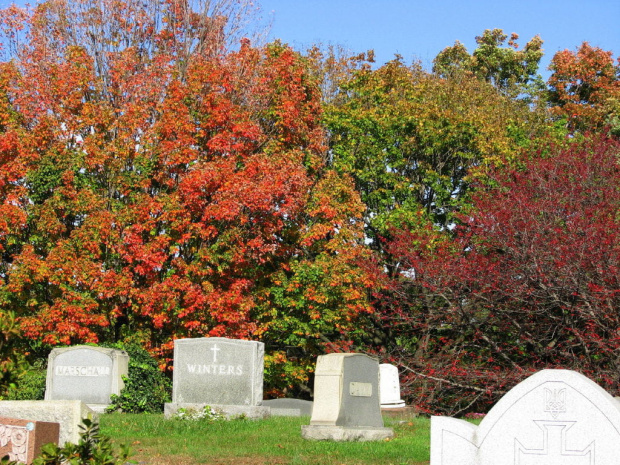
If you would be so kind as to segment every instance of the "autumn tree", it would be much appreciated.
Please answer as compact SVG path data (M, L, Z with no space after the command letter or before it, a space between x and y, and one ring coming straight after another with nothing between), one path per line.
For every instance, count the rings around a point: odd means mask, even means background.
M337 172L352 178L366 208L363 218L365 239L374 254L366 263L376 285L373 289L373 303L375 310L359 350L376 350L379 356L389 358L385 348L391 346L398 335L392 331L393 325L382 320L378 315L391 314L392 301L400 299L397 291L386 283L402 271L402 261L390 245L396 230L419 230L433 223L437 228L449 229L460 211L468 205L470 185L492 167L518 162L522 150L545 137L548 131L548 118L544 112L512 98L482 79L478 79L466 73L456 73L445 77L424 71L418 64L406 65L399 57L376 70L362 65L345 76L333 98L326 103L324 120L329 134L329 163Z
M27 190L19 182L23 172L24 162L19 155L19 139L23 133L20 126L21 118L11 105L9 84L16 74L16 68L10 64L2 63L0 67L0 398L5 395L8 388L16 383L24 371L26 366L21 333L15 312L7 306L11 295L5 288L13 254L19 250L19 241L21 230L26 225L27 217L24 208L28 203Z
M482 411L515 384L534 371L545 368L565 368L579 371L596 380L612 393L618 392L618 343L620 283L620 240L618 233L620 194L618 187L620 145L614 141L598 138L555 150L549 157L534 152L521 169L495 170L491 183L480 186L472 195L472 206L460 219L453 238L429 224L424 228L403 232L393 244L393 253L401 259L402 272L394 284L396 298L390 302L390 312L384 312L385 324L392 328L397 344L392 354L405 368L412 393L424 409L455 414L470 411Z
M575 52L564 50L556 53L551 61L550 68L552 72L548 82L553 113L567 119L569 128L574 131L582 131L599 130L609 126L614 134L620 135L620 57L615 63L611 51L604 51L585 42Z
M347 92L343 85L354 77L355 73L362 69L369 70L374 62L374 50L369 50L362 53L353 53L342 46L316 44L306 51L304 55L308 61L311 72L319 84L321 92L321 96L324 104L329 105L336 102L342 98L342 94Z
M8 122L1 135L10 141L10 130L16 131L12 152L3 152L16 171L7 187L7 204L17 212L0 239L7 252L2 259L5 306L17 313L23 333L47 347L59 344L123 340L135 340L160 356L163 364L169 362L174 337L222 336L261 339L268 344L268 384L274 393L298 388L306 382L311 359L319 353L352 344L370 307L365 287L372 284L358 261L367 252L363 242L362 205L349 176L339 176L324 163L325 147L318 86L303 58L278 42L256 49L245 39L235 51L210 38L201 46L201 31L211 31L211 21L225 18L192 8L193 2L76 2L67 7L76 16L69 29L63 2L52 0L42 4L15 25L13 12L5 23L26 32L5 84ZM246 3L224 1L199 5L242 5Z

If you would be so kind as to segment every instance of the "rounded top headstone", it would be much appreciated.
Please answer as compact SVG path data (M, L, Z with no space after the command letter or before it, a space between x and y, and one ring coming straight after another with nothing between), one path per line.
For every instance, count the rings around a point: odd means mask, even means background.
M391 364L379 364L380 374L380 400L382 408L402 408L406 406L404 401L400 398L400 386L398 368Z

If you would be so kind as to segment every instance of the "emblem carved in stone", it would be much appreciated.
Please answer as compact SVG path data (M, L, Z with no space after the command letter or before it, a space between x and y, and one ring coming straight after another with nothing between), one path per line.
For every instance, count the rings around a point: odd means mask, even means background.
M592 441L588 446L581 450L572 450L567 443L567 433L575 422L569 421L535 421L536 425L541 429L542 437L542 448L528 448L521 444L519 440L515 439L515 465L595 465L595 441Z
M557 421L558 414L567 412L567 396L566 389L552 389L544 388L544 412L552 414L553 420L533 420L540 429L542 434L542 448L527 448L515 437L515 465L594 465L595 442L593 441L585 448L581 450L571 450L567 444L567 433L576 422L572 421Z
M545 404L545 412L551 413L553 419L557 419L558 415L566 412L566 389L553 389L553 390L545 388L544 390Z
M12 450L8 454L10 460L15 461L25 462L27 453L28 439L29 435L26 427L15 426L11 425L0 425L0 447L6 447L10 442Z

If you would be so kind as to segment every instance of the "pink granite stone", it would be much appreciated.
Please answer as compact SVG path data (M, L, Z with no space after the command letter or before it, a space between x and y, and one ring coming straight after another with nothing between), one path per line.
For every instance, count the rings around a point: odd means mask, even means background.
M0 417L0 457L9 456L9 459L26 464L30 464L39 454L43 445L51 442L58 443L60 426L58 423L48 422L34 421L4 417Z

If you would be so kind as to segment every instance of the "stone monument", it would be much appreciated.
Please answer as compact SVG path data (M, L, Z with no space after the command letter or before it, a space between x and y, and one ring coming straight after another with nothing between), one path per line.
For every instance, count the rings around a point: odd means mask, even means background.
M129 356L122 350L84 345L53 349L49 355L46 382L45 400L80 400L96 412L103 412L110 402L110 396L114 394L119 395L124 385L122 377L127 376Z
M448 417L431 417L431 465L620 465L620 404L608 393L595 383L577 372L566 370L543 370L526 379L503 396L477 426L466 421Z
M387 439L393 436L393 429L384 427L380 409L379 394L379 364L377 360L366 355L348 353L346 354L331 354L319 356L316 365L314 388L314 402L310 424L302 426L302 437L306 439L344 441L367 441Z
M243 415L250 418L261 418L269 416L269 408L262 406L263 396L264 346L262 342L213 337L209 338L178 339L174 341L174 358L172 403L165 404L165 415L169 417L180 408L200 409L207 405L220 411L228 417Z
M379 364L380 374L380 403L382 409L404 408L406 405L404 401L400 398L400 384L398 372L398 368L396 366L389 364Z

